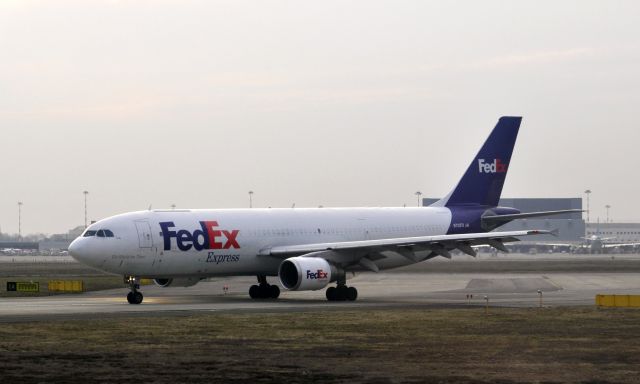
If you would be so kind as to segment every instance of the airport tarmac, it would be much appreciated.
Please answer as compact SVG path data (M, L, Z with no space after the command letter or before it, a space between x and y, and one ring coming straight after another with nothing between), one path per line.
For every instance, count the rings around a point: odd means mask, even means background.
M256 281L254 277L221 278L202 282L192 287L173 287L143 286L144 302L140 305L131 305L126 302L127 288L74 294L40 297L0 298L0 321L35 320L57 317L142 315L147 314L155 315L196 312L231 312L238 311L261 312L324 310L407 307L425 308L447 306L483 306L487 296L490 306L532 307L540 305L539 289L542 293L543 306L570 306L593 305L596 294L640 294L640 271L628 265L640 267L640 255L616 255L615 261L608 255L582 257L571 255L510 255L506 257L481 257L477 259L459 258L455 261L430 261L415 267L391 272L360 274L348 280L348 284L358 287L359 297L356 302L327 302L323 291L283 292L278 300L253 300L248 297L247 288ZM571 266L585 264L591 266L581 272L568 271L565 262ZM498 264L500 272L487 272L490 263ZM229 288L227 294L222 290L225 285ZM270 278L270 282L276 283L277 278Z

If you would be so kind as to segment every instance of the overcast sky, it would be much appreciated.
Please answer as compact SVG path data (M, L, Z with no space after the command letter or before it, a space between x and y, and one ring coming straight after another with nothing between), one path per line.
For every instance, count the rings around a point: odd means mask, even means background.
M580 197L585 189L591 189L592 219L605 216L604 205L610 204L613 221L640 221L640 128L640 3L635 1L238 1L62 1L1 0L0 5L0 114L2 186L0 197L0 227L3 232L17 233L17 201L23 201L23 233L60 233L84 222L83 190L88 190L90 220L149 207L213 208L248 207L248 190L254 190L254 206L390 206L415 205L417 189L427 196L443 196L454 186L501 114L524 116L503 197Z

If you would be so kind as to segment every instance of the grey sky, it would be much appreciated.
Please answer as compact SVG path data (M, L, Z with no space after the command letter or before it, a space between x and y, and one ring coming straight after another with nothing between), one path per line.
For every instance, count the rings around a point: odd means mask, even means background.
M3 0L0 4L0 120L3 193L0 198L0 225L3 232L17 232L17 201L23 201L23 232L62 232L83 222L83 190L89 190L90 218L97 219L126 211L171 206L198 208L247 207L247 190L254 190L255 206L396 206L416 204L416 189L428 196L443 196L456 182L500 115L525 116L503 195L511 197L574 197L591 188L592 218L605 216L604 204L610 204L613 220L640 221L638 166L640 87L640 3L633 1L215 1L53 1Z

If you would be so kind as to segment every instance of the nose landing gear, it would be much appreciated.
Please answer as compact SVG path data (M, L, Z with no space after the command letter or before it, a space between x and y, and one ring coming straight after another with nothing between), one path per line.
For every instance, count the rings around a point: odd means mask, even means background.
M142 293L138 291L139 287L140 289L139 278L132 276L125 276L125 283L128 284L131 290L127 295L127 300L129 304L138 304L142 303L143 299Z

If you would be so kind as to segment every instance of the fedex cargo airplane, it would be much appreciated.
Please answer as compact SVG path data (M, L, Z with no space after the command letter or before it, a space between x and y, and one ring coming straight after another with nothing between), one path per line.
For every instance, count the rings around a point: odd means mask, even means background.
M453 249L475 256L474 246L487 245L506 252L505 242L518 241L518 237L551 233L537 230L498 232L491 231L515 219L550 215L577 211L571 210L523 213L513 208L497 206L508 169L522 117L501 117L490 135L454 189L445 197L429 207L401 208L328 208L153 210L120 214L94 223L69 246L69 253L78 261L107 272L123 275L130 289L127 299L130 304L140 304L143 299L139 284L140 278L149 278L162 287L192 285L207 277L257 275L258 284L250 286L249 295L253 299L278 298L281 288L267 283L267 277L277 277L283 288L290 291L319 290L336 283L325 290L327 300L355 300L358 294L355 287L347 285L347 276L353 272L368 271L376 272L420 262L439 256L450 258Z

